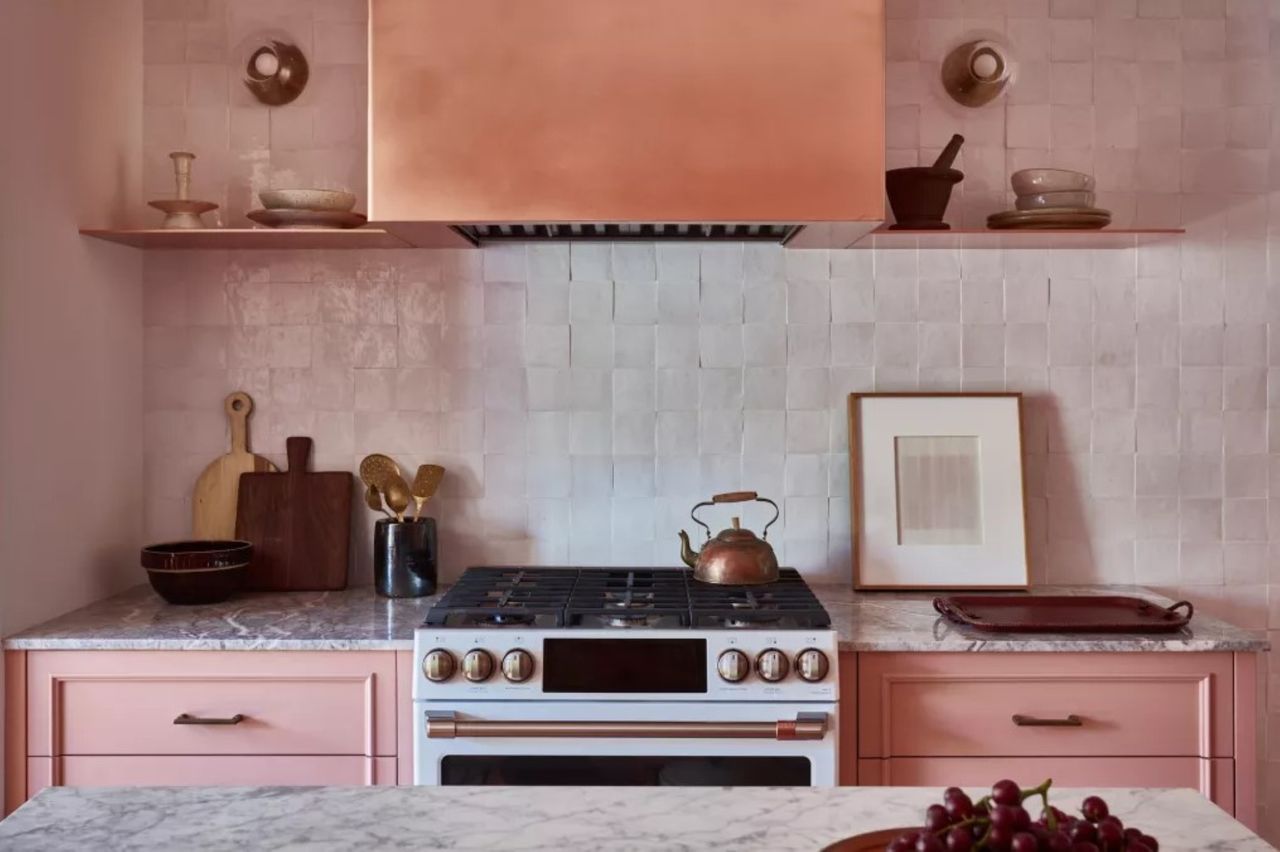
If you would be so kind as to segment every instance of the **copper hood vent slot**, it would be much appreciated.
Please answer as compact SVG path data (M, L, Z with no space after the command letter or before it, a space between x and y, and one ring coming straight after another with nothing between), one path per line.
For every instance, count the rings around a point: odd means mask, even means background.
M752 241L785 243L801 229L802 225L785 223L758 223L744 224L722 223L707 224L699 223L520 223L516 224L478 224L455 226L463 235L477 243L574 240L579 241L597 240L614 242L631 240L644 241Z

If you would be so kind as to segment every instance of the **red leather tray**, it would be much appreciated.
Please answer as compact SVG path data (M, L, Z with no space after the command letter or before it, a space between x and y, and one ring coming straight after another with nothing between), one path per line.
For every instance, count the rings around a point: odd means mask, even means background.
M1128 596L978 595L958 595L933 599L934 608L952 622L992 632L1099 633L1139 633L1172 632L1182 628L1192 619L1193 607L1189 601L1180 601L1165 608L1142 599Z

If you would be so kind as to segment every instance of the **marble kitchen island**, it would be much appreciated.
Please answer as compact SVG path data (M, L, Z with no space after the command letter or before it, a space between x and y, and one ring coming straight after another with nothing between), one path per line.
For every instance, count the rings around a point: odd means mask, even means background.
M296 849L300 850L415 849L634 852L717 850L785 852L813 852L850 834L919 823L925 806L941 797L934 788L749 788L413 787L391 788L327 787L46 789L0 824L0 848L18 850L187 850L194 852ZM1113 789L1103 792L1115 815L1158 838L1162 852L1218 850L1237 852L1273 849L1248 829L1192 790ZM1091 791L1067 789L1051 793L1051 802L1071 810Z

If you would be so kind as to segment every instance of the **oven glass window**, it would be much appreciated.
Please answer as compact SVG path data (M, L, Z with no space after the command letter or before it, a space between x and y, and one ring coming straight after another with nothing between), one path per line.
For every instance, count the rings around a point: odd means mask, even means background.
M542 688L545 693L705 693L707 689L707 651L705 639L573 639L549 638L544 641L544 654Z
M804 757L579 756L544 756L450 755L442 758L441 783L445 785L584 786L811 786L811 768L809 759Z

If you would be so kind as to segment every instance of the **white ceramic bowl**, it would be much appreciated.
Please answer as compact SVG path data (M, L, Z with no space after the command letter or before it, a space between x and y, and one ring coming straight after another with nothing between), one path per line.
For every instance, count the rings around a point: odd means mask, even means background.
M1017 196L1015 204L1018 210L1032 210L1050 208L1093 208L1095 201L1095 193L1088 191L1059 191Z
M305 210L325 212L348 212L354 208L356 201L355 195L344 191L321 189L275 189L259 191L259 197L265 209L282 209Z
M1046 168L1037 168L1033 169L1025 169L1012 173L1011 182L1014 192L1019 195L1029 195L1041 193L1072 191L1092 191L1095 185L1094 178L1086 174L1069 170Z

